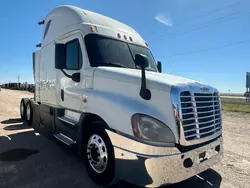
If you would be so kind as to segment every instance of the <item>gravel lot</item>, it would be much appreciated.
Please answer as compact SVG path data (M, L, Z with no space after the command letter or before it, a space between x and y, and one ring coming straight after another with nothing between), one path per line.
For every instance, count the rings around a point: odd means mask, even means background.
M86 172L85 167L81 159L66 147L55 141L49 132L42 128L35 127L35 130L24 123L19 119L19 102L22 97L32 97L32 94L27 92L2 89L0 92L0 180L0 188L10 187L21 188L36 188L40 187L53 188L59 187L60 188L81 188L86 187L90 188L99 187L90 180ZM224 139L224 158L222 162L214 167L198 175L180 183L168 187L174 188L195 187L204 187L208 188L215 187L241 187L250 188L250 114L225 112L223 114L224 125L223 129ZM123 181L109 187L136 187Z

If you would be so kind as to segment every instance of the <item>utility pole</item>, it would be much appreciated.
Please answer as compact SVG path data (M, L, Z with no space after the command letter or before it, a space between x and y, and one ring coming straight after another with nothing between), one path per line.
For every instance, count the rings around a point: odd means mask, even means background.
M18 77L17 88L19 88L19 84L20 76L19 74Z

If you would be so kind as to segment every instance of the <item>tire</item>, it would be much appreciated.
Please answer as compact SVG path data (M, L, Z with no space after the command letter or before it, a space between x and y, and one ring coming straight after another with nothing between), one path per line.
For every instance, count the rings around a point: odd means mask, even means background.
M24 100L22 99L20 103L20 115L22 120L25 120L26 118L26 108Z
M31 126L33 123L33 107L32 109L31 101L29 100L26 105L26 120L28 125Z
M103 122L93 122L89 127L84 136L83 146L84 150L83 154L84 156L84 161L91 179L96 183L102 185L107 185L111 183L114 178L115 165L114 154L114 150L111 142L108 135L107 134L104 129L105 125ZM99 142L99 149L96 144L93 144L93 141L98 142ZM100 156L101 151L104 157L102 159ZM99 152L99 156L98 157L98 152L94 151L96 150L100 151ZM92 160L94 164L91 163ZM98 163L100 163L99 167ZM98 161L100 162L95 162Z

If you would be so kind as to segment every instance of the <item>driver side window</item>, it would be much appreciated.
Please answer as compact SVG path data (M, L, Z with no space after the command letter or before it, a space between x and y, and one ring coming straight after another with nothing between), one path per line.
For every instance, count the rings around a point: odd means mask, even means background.
M78 39L73 39L75 40L70 41L65 44L66 62L66 69L71 70L80 70L82 66L82 53L79 41Z

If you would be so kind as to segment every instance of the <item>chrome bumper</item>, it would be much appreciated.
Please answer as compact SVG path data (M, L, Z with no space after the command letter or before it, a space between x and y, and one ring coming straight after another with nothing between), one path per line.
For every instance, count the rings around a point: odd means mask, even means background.
M208 144L198 148L185 152L181 153L177 148L173 147L152 146L144 143L139 142L116 133L106 130L106 131L109 136L114 147L115 159L116 159L115 164L116 176L115 181L122 179L140 186L152 187L175 183L182 181L202 172L216 164L221 160L223 152L223 141L221 136L216 140ZM205 152L215 152L215 147L219 145L220 149L217 153L210 158L201 162L198 154ZM191 158L193 165L191 166L184 166Z

